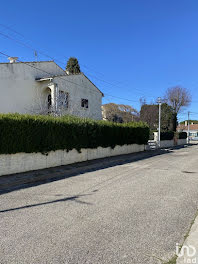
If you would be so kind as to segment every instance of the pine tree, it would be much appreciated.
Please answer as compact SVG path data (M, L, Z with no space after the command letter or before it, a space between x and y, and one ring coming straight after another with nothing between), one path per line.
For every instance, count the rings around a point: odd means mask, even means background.
M67 63L66 70L67 72L68 70L69 74L79 74L81 72L79 63L78 62L77 58L73 57L70 57Z

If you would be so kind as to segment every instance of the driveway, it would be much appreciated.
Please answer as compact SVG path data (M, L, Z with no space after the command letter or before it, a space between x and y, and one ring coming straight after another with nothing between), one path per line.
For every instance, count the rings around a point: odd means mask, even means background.
M76 176L2 194L0 198L0 232L1 236L0 255L0 264L19 264L67 264L81 264L88 263L92 264L105 263L115 264L119 263L146 264L156 264L169 259L175 254L175 243L182 243L198 208L198 145L185 148L170 150L162 154L111 166L104 166L97 170L79 171Z

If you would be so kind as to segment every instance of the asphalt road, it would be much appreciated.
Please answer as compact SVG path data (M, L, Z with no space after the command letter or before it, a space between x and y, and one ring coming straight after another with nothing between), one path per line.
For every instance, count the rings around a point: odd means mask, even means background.
M118 264L116 263L150 264L161 263L160 259L167 260L175 254L175 243L182 243L191 223L197 211L198 205L198 146L191 147L168 151L163 154L119 165L107 166L98 170L85 172L76 176L3 194L0 197L0 264L19 264L61 264L65 263L80 264L88 263L92 264L105 263Z

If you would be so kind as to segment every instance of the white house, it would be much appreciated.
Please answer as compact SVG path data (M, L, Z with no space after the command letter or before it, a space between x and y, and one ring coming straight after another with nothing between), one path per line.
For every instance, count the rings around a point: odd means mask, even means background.
M53 61L27 62L17 62L17 57L9 57L10 63L0 63L0 89L1 93L0 100L0 113L16 113L45 114L53 112L60 114L70 114L82 117L87 117L98 120L102 119L101 109L103 93L82 73L74 75L69 75L59 66Z
M189 135L190 139L197 138L198 138L198 124L194 124L192 121L189 125ZM185 124L179 124L177 128L177 131L180 132L186 132L188 135L188 123L189 122L185 121Z

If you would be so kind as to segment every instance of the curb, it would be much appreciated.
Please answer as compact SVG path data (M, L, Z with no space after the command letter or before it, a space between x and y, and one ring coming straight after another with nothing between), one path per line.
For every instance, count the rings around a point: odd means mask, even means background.
M176 262L176 264L180 264L193 263L198 264L198 216L197 216L191 228L188 236L184 242Z

